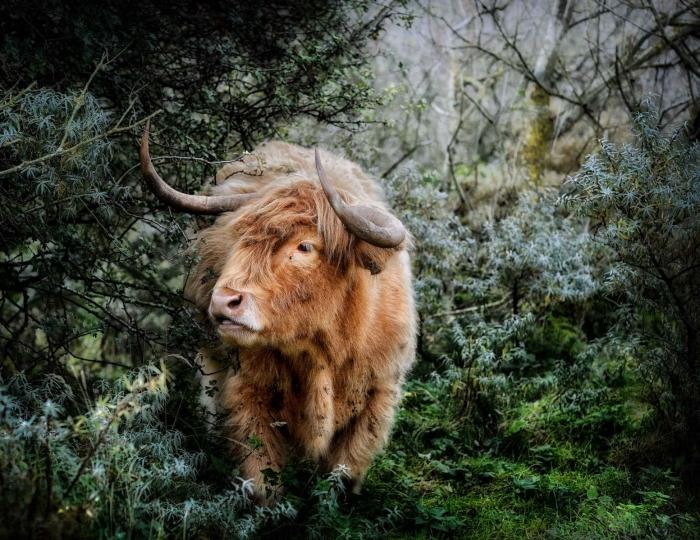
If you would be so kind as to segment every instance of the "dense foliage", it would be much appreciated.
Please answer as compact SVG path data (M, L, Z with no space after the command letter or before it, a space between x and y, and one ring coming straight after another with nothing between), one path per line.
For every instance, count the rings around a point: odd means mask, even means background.
M0 79L5 87L25 86L33 82L62 90L84 85L97 63L103 63L107 75L93 80L95 94L107 100L108 108L120 115L125 110L150 113L162 108L165 113L160 123L168 133L171 149L209 151L216 157L232 151L248 150L263 137L277 133L281 123L303 114L341 125L356 125L358 108L368 106L375 98L367 79L367 59L362 46L380 31L388 18L397 16L401 1L379 6L365 0L344 0L337 2L310 0L251 2L236 0L219 0L210 2L146 0L135 3L123 0L110 0L98 3L81 0L63 2L11 0L3 3L0 32L3 36L3 60L0 64Z
M219 158L237 155L264 137L300 131L301 140L320 138L302 117L354 130L370 117L382 99L372 88L366 45L389 23L409 20L402 2L300 2L132 3L110 0L99 4L76 2L9 2L0 7L0 293L0 537L401 538L700 538L698 475L700 284L700 149L684 128L661 130L653 99L635 119L627 144L606 140L558 190L530 184L480 201L451 190L478 169L443 171L397 161L384 182L389 201L416 239L413 256L416 295L421 322L418 363L409 380L390 445L371 468L362 496L346 494L343 467L323 477L308 463L294 463L279 475L286 491L277 506L255 507L250 487L227 456L226 443L197 405L196 349L209 338L182 299L182 280L194 260L187 243L202 222L168 212L141 189L136 168L136 138L146 118L155 114L155 140L172 159L159 159L169 181L194 192ZM358 158L376 155L357 137L344 150Z
M625 336L636 336L638 365L653 401L671 436L669 442L678 443L688 460L687 467L696 468L698 463L700 418L700 240L700 145L686 141L687 132L681 129L668 136L656 129L658 118L652 112L637 116L635 123L636 144L619 147L606 140L602 141L600 153L589 158L581 172L571 179L572 192L565 200L580 213L593 219L595 239L607 248L612 258L612 265L607 275L606 292L623 301Z

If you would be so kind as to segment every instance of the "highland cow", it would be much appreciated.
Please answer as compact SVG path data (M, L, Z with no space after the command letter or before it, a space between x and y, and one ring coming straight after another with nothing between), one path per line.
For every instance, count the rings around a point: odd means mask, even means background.
M408 250L410 238L400 221L389 212L376 182L363 173L357 165L322 150L316 152L281 142L264 143L239 163L228 164L219 173L211 196L186 195L173 189L159 177L150 160L147 126L141 146L142 171L150 188L159 198L178 210L201 214L220 214L214 223L200 232L196 245L201 260L186 286L186 296L193 301L219 333L220 349L202 351L206 385L218 385L221 389L216 399L226 413L225 427L233 452L241 461L242 474L253 481L261 502L275 496L264 481L264 470L279 471L292 455L313 460L326 472L341 464L347 466L353 492L358 493L371 461L388 440L404 379L414 359L416 323ZM227 350L239 350L236 369L221 364Z

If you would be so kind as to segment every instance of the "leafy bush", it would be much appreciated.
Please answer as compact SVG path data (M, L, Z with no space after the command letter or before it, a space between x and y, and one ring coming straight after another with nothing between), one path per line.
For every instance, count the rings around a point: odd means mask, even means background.
M479 230L472 231L450 216L447 198L431 176L420 177L409 169L393 177L390 186L390 197L415 237L416 286L421 324L420 344L423 363L417 368L422 372L435 370L433 380L441 392L455 394L453 406L458 417L469 418L470 436L480 440L493 434L503 410L526 395L533 396L557 385L557 379L546 373L556 366L565 367L561 376L581 365L576 359L585 347L578 321L556 316L559 311L582 305L598 292L598 255L581 221L562 213L551 193L523 195L504 219L488 222Z
M408 17L402 1L391 0L379 6L367 0L345 0L330 3L323 0L273 0L256 4L241 0L219 0L198 5L184 0L147 0L134 4L117 0L106 0L98 4L85 0L71 0L67 2L10 0L0 5L0 32L3 36L3 61L0 67L0 89L36 84L62 91L85 84L97 63L104 63L106 76L97 75L92 82L93 89L118 116L127 111L143 115L164 109L160 127L168 132L169 154L185 155L194 149L197 156L210 155L216 160L229 153L250 150L257 142L276 133L284 124L301 115L346 128L360 127L356 113L376 103L364 45L380 33L388 21Z
M638 366L656 405L668 422L667 428L674 436L690 461L697 463L700 450L697 434L700 429L700 254L700 145L686 140L683 128L667 135L657 128L657 116L647 111L635 117L635 143L619 146L603 139L600 153L589 158L580 173L569 180L570 193L563 198L566 204L591 220L594 238L610 252L613 264L606 277L606 291L626 304L617 334L637 335L641 338L635 351Z
M447 194L440 189L439 178L430 173L422 175L410 165L391 177L387 185L387 195L398 215L414 237L413 261L417 307L421 319L420 350L425 357L434 354L436 345L444 337L443 320L439 317L440 313L451 310L464 290L463 283L464 277L475 273L475 268L477 244L470 230L459 222L450 212L447 202Z
M119 135L130 132L137 126L112 117L90 92L59 93L52 90L28 88L20 93L7 93L0 101L0 177L4 181L0 196L0 219L3 231L0 241L0 286L4 292L0 310L3 363L13 371L78 359L98 364L103 361L100 351L113 351L105 362L125 366L141 364L149 352L180 343L181 351L192 338L178 289L181 283L182 265L175 257L184 247L181 219L149 219L139 200L134 197L136 190L116 174L115 153L120 152ZM172 321L172 328L162 327L166 316Z
M589 238L581 223L575 219L561 214L551 193L524 193L512 212L502 221L486 223L485 256L484 266L489 269L488 279L491 291L504 291L509 297L512 313L518 314L522 298L543 306L553 302L573 301L581 302L596 292L598 285L594 276L594 250Z
M65 537L147 537L180 530L184 536L207 532L244 538L253 535L264 523L294 516L294 509L286 503L271 509L259 508L251 512L250 485L236 480L222 489L197 481L198 473L205 461L204 453L186 449L182 432L168 428L161 418L168 395L167 370L149 367L120 378L113 385L101 380L95 388L80 387L80 395L60 376L47 376L40 385L32 385L21 375L2 382L0 390L0 455L3 517L0 536L7 537L12 532L20 536ZM92 392L96 397L83 402Z

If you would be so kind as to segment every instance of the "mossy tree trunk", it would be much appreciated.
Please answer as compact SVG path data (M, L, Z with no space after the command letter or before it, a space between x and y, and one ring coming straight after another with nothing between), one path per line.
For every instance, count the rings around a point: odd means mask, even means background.
M530 182L536 186L541 185L543 175L548 159L554 136L554 117L550 110L551 96L548 90L553 87L551 80L555 65L559 55L560 45L570 28L574 4L574 0L558 0L555 16L550 18L544 41L533 72L529 75L536 80L530 83L528 106L530 113L527 117L528 123L524 137L523 160L526 166Z

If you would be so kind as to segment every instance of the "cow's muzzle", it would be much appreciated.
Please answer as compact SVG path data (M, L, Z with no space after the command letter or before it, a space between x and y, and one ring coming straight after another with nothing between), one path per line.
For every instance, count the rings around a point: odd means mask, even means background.
M227 287L218 287L213 290L209 308L209 314L213 322L218 325L219 331L242 330L257 331L258 329L252 313L251 299L249 294L244 292L231 289Z

